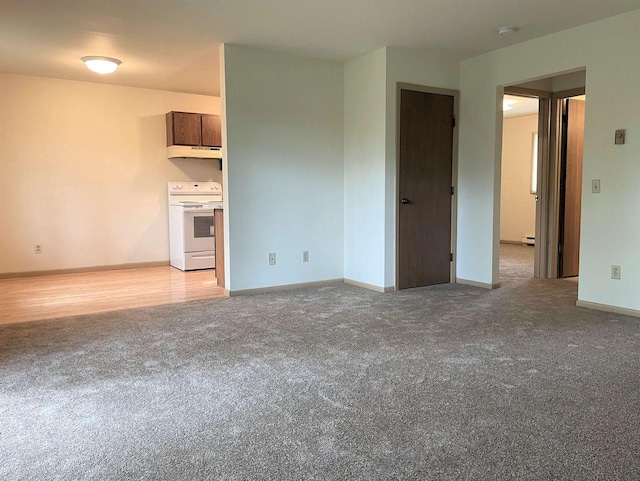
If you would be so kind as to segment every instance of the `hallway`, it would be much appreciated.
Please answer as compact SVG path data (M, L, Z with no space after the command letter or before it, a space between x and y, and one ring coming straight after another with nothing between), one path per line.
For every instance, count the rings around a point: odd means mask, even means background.
M500 243L500 284L503 285L514 282L533 278L534 270L534 248L530 246Z

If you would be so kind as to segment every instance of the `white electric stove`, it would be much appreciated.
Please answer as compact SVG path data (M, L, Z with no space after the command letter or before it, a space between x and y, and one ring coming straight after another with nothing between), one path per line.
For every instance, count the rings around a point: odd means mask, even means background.
M170 246L170 265L184 271L202 269L211 269L215 267L215 244L214 209L223 209L222 185L217 182L168 182Z

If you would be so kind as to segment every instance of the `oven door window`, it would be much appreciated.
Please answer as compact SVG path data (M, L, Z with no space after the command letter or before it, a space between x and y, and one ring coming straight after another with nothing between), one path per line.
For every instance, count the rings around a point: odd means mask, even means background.
M193 238L205 238L214 236L214 229L213 216L207 216L194 216L193 221Z
M184 221L184 238L185 252L191 252L214 251L214 231L213 212L200 212L186 211Z

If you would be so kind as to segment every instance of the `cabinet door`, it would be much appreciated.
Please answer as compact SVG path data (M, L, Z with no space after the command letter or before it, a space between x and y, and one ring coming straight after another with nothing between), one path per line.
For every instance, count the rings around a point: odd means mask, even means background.
M213 115L201 114L202 138L202 145L212 147L221 147L221 120L219 116Z
M182 145L197 146L201 145L201 123L199 114L179 112L173 112L173 141L174 145Z
M225 287L224 255L224 236L223 213L223 209L215 209L214 212L215 247L215 273L219 287Z

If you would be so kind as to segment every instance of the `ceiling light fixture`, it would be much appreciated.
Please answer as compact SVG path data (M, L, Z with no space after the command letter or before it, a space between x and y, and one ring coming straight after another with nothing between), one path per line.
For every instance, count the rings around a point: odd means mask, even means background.
M109 74L114 72L122 62L118 59L100 56L87 56L80 58L86 65L88 69L101 75Z
M513 34L517 29L516 27L510 26L502 26L497 29L498 34L501 36L508 36Z
M503 102L503 111L507 111L512 109L514 104L518 103L517 102L516 100L508 99L504 99Z

